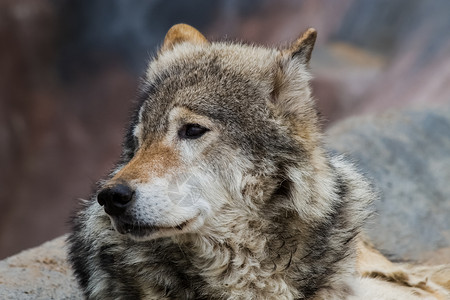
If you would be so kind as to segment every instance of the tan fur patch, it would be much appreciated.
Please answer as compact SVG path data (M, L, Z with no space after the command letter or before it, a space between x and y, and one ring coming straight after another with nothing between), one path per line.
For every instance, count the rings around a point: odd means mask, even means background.
M361 274L373 271L374 269L391 270L394 268L394 265L378 251L373 248L369 243L362 239L360 239L357 244L357 269Z
M179 157L173 149L161 143L141 147L131 161L126 165L112 178L111 183L119 181L131 181L144 182L153 177L161 177L169 171L179 165Z
M297 53L298 53L304 58L304 62L307 63L310 61L311 56L312 52L317 36L317 32L314 28L310 28L304 32L289 48L286 52L291 56Z
M450 267L441 267L443 268L439 270L432 274L431 279L432 280L443 287L450 291Z
M392 263L379 252L372 247L368 242L359 239L357 250L358 255L357 262L357 269L362 277L372 278L391 283L408 289L413 293L417 295L423 295L423 293L428 293L440 299L445 299L446 292L436 285L449 289L447 285L449 281L442 278L448 276L447 272L450 272L450 269L437 267L423 268L416 268L412 266Z
M176 24L170 28L165 37L163 45L161 51L171 50L175 45L184 42L189 42L195 44L209 44L208 40L196 29L186 24Z

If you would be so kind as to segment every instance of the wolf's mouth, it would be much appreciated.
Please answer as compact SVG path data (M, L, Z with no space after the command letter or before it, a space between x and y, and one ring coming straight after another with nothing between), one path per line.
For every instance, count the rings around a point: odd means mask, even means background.
M185 221L177 225L173 226L161 226L151 225L145 224L133 223L126 221L116 219L113 223L115 228L119 233L124 234L128 234L134 237L138 238L142 238L150 236L157 233L163 233L164 235L175 234L181 231L189 224L194 221L196 217Z

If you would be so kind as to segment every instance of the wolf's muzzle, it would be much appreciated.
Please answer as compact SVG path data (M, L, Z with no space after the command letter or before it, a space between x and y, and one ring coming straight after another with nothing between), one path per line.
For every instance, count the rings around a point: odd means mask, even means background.
M123 213L126 209L132 202L133 197L134 193L133 189L127 185L123 184L118 184L105 188L99 192L97 196L97 200L100 205L104 207L106 213L112 216L117 216Z

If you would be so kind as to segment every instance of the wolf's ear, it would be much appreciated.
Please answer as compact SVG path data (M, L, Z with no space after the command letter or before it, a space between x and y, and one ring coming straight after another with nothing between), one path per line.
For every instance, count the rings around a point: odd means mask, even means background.
M176 24L170 28L165 37L161 51L171 50L175 45L180 43L187 42L194 44L208 44L208 41L198 30L191 26L186 24Z
M310 115L315 115L313 112L315 108L313 99L311 97L311 90L309 83L311 76L308 70L308 67L317 34L315 30L311 28L305 32L294 42L288 48L281 50L278 67L274 73L274 80L273 89L271 93L271 100L280 111L285 115L291 115L296 116L302 120L311 119Z
M292 58L299 59L303 64L308 64L310 60L312 51L316 40L317 34L316 30L314 28L310 28L302 34L296 41L294 41L288 49L284 50L284 54L288 55Z

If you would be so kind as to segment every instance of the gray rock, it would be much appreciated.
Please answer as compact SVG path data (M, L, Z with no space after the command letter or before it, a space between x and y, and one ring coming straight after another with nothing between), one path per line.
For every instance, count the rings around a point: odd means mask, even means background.
M38 247L24 251L16 255L0 261L0 299L19 299L23 300L32 299L57 299L74 300L83 299L72 273L66 261L65 244L64 245L65 235L54 240L48 242Z
M367 228L368 235L379 249L398 258L410 260L435 261L437 253L441 253L440 262L450 262L450 107L438 108L386 113L382 115L349 118L335 125L327 131L330 148L338 152L348 154L373 181L375 186L380 192L380 199L375 203L376 215Z

